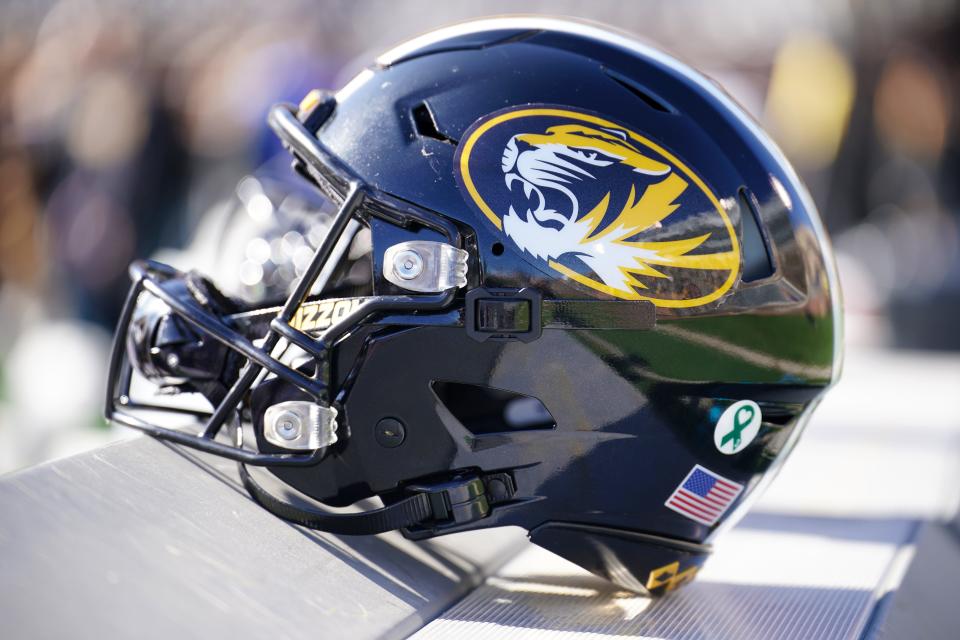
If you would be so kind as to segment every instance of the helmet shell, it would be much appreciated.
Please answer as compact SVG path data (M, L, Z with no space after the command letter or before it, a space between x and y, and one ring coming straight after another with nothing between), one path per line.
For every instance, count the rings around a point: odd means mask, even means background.
M529 529L534 541L629 588L662 588L663 567L697 567L715 531L734 522L753 494L770 479L795 442L811 412L840 371L841 322L838 284L830 248L812 201L782 154L742 109L713 82L674 59L621 34L588 24L538 18L481 20L423 36L384 55L337 94L337 108L317 136L361 178L378 189L454 220L465 231L473 257L471 286L539 289L547 299L631 299L656 305L657 326L646 331L601 329L547 330L535 342L476 342L460 327L424 325L360 330L340 344L333 374L340 382L349 436L335 453L316 468L274 470L287 482L317 499L343 505L374 494L390 496L411 480L458 469L505 470L514 476L516 495L485 518L458 529L516 524ZM707 279L706 270L652 265L667 278L637 276L637 280L675 300L696 299L698 304L669 304L636 286L633 299L605 291L566 274L503 231L464 186L464 143L494 118L533 109L584 115L573 132L620 144L605 135L622 136L638 154L635 166L646 180L662 165L684 178L693 203L663 217L656 241L726 233L723 246L694 249L674 256L733 255L722 278ZM550 415L548 427L490 429L468 415L477 398L450 389L486 389L493 407L499 392L538 400ZM666 505L697 467L740 488L716 518L688 517ZM734 454L723 451L714 438L727 409L743 400L758 408L756 433ZM409 239L438 239L430 233L380 224L373 227L374 274L382 273L383 252L391 245ZM374 429L386 417L407 425L402 447L378 446ZM508 157L472 168L492 192L503 185ZM399 292L388 281L376 276L375 293ZM610 196L628 204L641 196L624 191ZM516 140L550 145L526 130ZM541 122L539 136L561 121Z

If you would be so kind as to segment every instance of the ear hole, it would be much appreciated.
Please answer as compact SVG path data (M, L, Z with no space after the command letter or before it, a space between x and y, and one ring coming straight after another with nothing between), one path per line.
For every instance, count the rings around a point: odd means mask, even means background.
M411 112L415 127L419 135L439 140L454 145L458 142L440 131L434 116L425 102L420 102Z
M431 387L440 401L460 423L474 435L532 430L547 430L556 428L556 422L543 403L536 398L513 392L480 385L441 381L434 381Z
M494 256L499 256L503 254L505 249L503 243L497 242L492 245L491 250Z

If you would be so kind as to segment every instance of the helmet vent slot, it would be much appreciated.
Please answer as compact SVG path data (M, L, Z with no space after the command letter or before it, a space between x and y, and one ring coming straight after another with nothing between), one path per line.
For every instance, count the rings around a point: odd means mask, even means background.
M775 270L770 248L755 199L752 194L745 187L741 187L739 194L741 213L743 267L741 279L744 282L752 282L772 276Z
M764 422L780 426L784 426L792 422L802 410L802 406L789 407L789 408L783 406L761 405L761 409Z
M433 392L446 409L466 428L475 435L533 430L549 430L556 428L556 421L541 401L534 397L505 390L480 385L442 381L436 381L432 383Z
M435 139L450 144L456 145L457 141L441 132L433 114L426 102L422 102L414 107L411 112L414 124L419 135Z
M674 108L657 96L653 94L647 89L625 76L609 69L604 69L605 73L614 81L628 91L638 98L651 108L657 111L674 114L677 113Z

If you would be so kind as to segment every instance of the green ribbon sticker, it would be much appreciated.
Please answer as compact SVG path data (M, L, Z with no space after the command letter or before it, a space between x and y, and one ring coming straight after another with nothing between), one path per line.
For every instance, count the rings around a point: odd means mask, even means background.
M741 443L741 432L748 427L751 423L755 414L754 410L752 406L747 405L738 409L734 415L734 422L733 429L724 436L721 441L721 445L724 445L732 439L734 449L739 448Z
M762 418L759 406L751 400L741 400L731 405L725 410L716 424L714 435L715 445L720 452L726 455L735 454L752 442L758 432Z

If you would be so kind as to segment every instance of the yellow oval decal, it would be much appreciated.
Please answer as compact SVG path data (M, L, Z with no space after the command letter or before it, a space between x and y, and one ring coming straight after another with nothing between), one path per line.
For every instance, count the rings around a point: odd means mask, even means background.
M727 213L703 180L662 146L617 123L594 114L563 107L525 106L512 108L481 118L465 133L455 161L455 175L466 200L489 220L527 260L594 290L625 300L648 300L661 307L695 307L719 300L736 282L741 262L739 241Z

